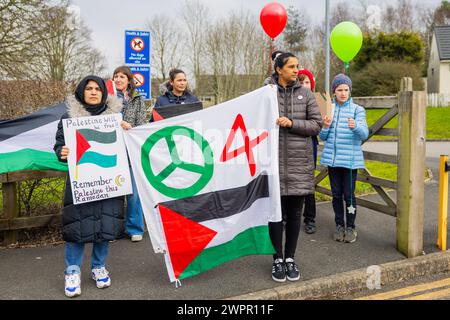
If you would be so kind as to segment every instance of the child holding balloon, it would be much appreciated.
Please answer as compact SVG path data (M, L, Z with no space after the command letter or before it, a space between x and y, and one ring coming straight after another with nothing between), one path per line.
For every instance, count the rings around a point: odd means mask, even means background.
M323 127L320 133L320 138L326 143L320 161L321 165L328 166L328 170L333 198L332 202L335 216L336 229L332 239L341 242L352 243L356 241L357 235L355 224L356 214L356 204L355 191L357 172L358 169L364 169L364 159L361 147L362 142L368 139L369 132L366 120L366 114L364 108L354 103L350 96L352 89L352 82L350 78L343 74L339 74L332 80L332 91L335 101L334 113L332 117L326 116L324 120ZM345 202L345 215L346 221L344 221L344 200Z

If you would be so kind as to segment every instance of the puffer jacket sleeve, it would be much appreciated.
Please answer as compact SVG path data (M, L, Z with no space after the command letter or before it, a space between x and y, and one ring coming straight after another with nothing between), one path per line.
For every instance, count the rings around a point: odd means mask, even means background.
M68 118L68 114L64 114L61 118L58 124L56 135L56 141L53 149L60 162L67 162L67 160L63 160L61 159L61 155L62 147L66 145L65 142L62 120Z
M327 141L330 130L330 128L323 128L321 131L319 136L322 141Z
M292 133L304 136L317 136L320 132L323 125L319 107L312 93L308 93L306 106L307 110L307 120L293 119L293 127L288 132Z
M368 139L369 133L368 126L366 120L366 114L365 109L359 106L358 106L356 111L355 122L356 123L356 127L353 131L359 138L362 142Z

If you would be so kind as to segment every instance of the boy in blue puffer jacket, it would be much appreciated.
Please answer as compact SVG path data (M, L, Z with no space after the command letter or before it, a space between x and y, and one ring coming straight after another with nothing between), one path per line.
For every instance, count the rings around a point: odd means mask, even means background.
M351 243L356 241L357 233L355 229L356 209L356 199L354 194L358 169L364 169L364 159L361 147L362 142L368 139L369 132L366 120L366 114L364 108L354 103L350 96L352 89L352 82L350 78L343 74L339 74L332 80L332 92L335 98L335 105L333 117L325 116L323 128L320 134L320 138L325 142L325 147L321 157L321 165L328 166L329 175L333 199L332 203L335 215L336 230L332 238L336 241ZM345 201L346 224L345 226L344 215L343 200Z

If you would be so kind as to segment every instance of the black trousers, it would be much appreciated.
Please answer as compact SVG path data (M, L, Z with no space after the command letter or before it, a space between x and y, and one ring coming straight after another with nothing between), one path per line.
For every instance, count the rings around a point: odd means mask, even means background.
M305 196L305 203L303 215L305 224L311 223L315 223L316 211L316 207L315 194L313 194Z
M284 258L294 258L301 225L301 215L303 204L305 197L303 196L282 196L281 199L282 215L286 222L286 236ZM269 223L269 232L272 243L276 251L273 257L274 259L283 259L283 221L275 223Z
M355 188L356 186L357 170L351 170L346 168L334 167L328 167L330 181L333 198L332 202L335 215L335 220L336 226L340 226L345 227L344 214L344 201L345 203L345 210L346 224L347 228L355 228L355 224L356 214L349 214L348 209L352 204L355 209L356 207Z

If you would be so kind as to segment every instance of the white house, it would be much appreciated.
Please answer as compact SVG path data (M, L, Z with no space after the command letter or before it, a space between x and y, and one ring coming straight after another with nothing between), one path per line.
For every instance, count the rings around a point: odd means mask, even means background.
M432 43L428 71L428 93L433 94L450 95L450 25L448 26L436 26L433 33Z

